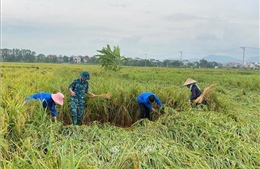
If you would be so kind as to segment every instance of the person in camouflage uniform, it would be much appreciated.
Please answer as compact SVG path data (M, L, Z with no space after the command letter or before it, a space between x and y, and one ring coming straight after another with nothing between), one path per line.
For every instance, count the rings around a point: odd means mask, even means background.
M96 97L94 96L96 95L89 91L88 79L89 80L90 78L90 74L87 72L85 71L80 73L80 78L75 79L68 87L69 90L71 95L70 98L70 106L72 118L73 125L80 125L81 121L83 117L86 99L84 94L88 94L90 98L91 97Z

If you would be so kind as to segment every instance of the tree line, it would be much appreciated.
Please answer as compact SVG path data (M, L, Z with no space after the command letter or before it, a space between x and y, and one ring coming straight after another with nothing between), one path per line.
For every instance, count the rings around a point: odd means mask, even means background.
M81 56L74 56L58 55L60 56L52 55L36 54L37 53L28 49L6 49L8 48L1 49L0 55L0 61L7 62L15 62L38 63L67 63L74 64L76 63L81 64L85 63L90 64L101 64L103 67L105 62L109 60L112 62L117 60L117 61L120 66L124 66L157 67L174 67L205 68L209 68L222 67L222 64L215 62L208 62L207 60L203 59L199 61L195 62L190 62L187 60L182 61L178 60L172 60L168 59L161 61L154 59L143 59L138 57L134 58L120 56L120 47L114 47L114 51L111 50L109 45L101 50L96 50L103 55L96 55L91 57ZM113 57L113 52L117 57Z

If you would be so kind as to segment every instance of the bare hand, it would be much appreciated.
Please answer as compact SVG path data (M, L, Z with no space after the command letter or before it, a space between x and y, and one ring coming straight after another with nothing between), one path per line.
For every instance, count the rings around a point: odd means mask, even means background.
M156 113L160 115L160 112L159 111L155 111Z
M152 107L152 111L158 113L156 114L160 114L158 111L153 108Z
M75 96L75 92L71 91L71 96Z
M95 94L91 93L89 95L90 98L94 98L95 96Z

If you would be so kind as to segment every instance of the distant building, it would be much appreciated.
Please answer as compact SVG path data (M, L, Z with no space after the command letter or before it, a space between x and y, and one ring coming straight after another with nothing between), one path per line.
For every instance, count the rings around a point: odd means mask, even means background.
M72 56L73 58L74 63L81 63L81 57L79 56Z
M53 58L58 56L54 54L50 54L46 56L48 57L46 58Z
M228 62L226 66L228 67L232 67L237 68L242 66L242 64L235 62Z
M184 60L182 61L183 65L187 66L185 65L188 65L190 62L188 60Z
M258 63L256 62L245 62L244 67L247 68L252 69L256 69L258 67Z
M83 57L83 62L86 63L89 59L90 57L86 55L86 56Z
M63 63L64 62L63 57L64 56L60 55L58 57L58 62Z
M160 61L155 59L151 59L148 61L155 63L159 63Z

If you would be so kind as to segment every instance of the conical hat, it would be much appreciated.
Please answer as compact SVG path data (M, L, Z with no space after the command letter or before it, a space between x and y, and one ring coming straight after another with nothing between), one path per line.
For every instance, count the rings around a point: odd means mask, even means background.
M190 78L189 78L185 81L184 86L185 86L198 82Z
M60 104L58 105L63 105L63 103L64 95L61 93L59 92L55 94L51 94L51 96L55 103Z

